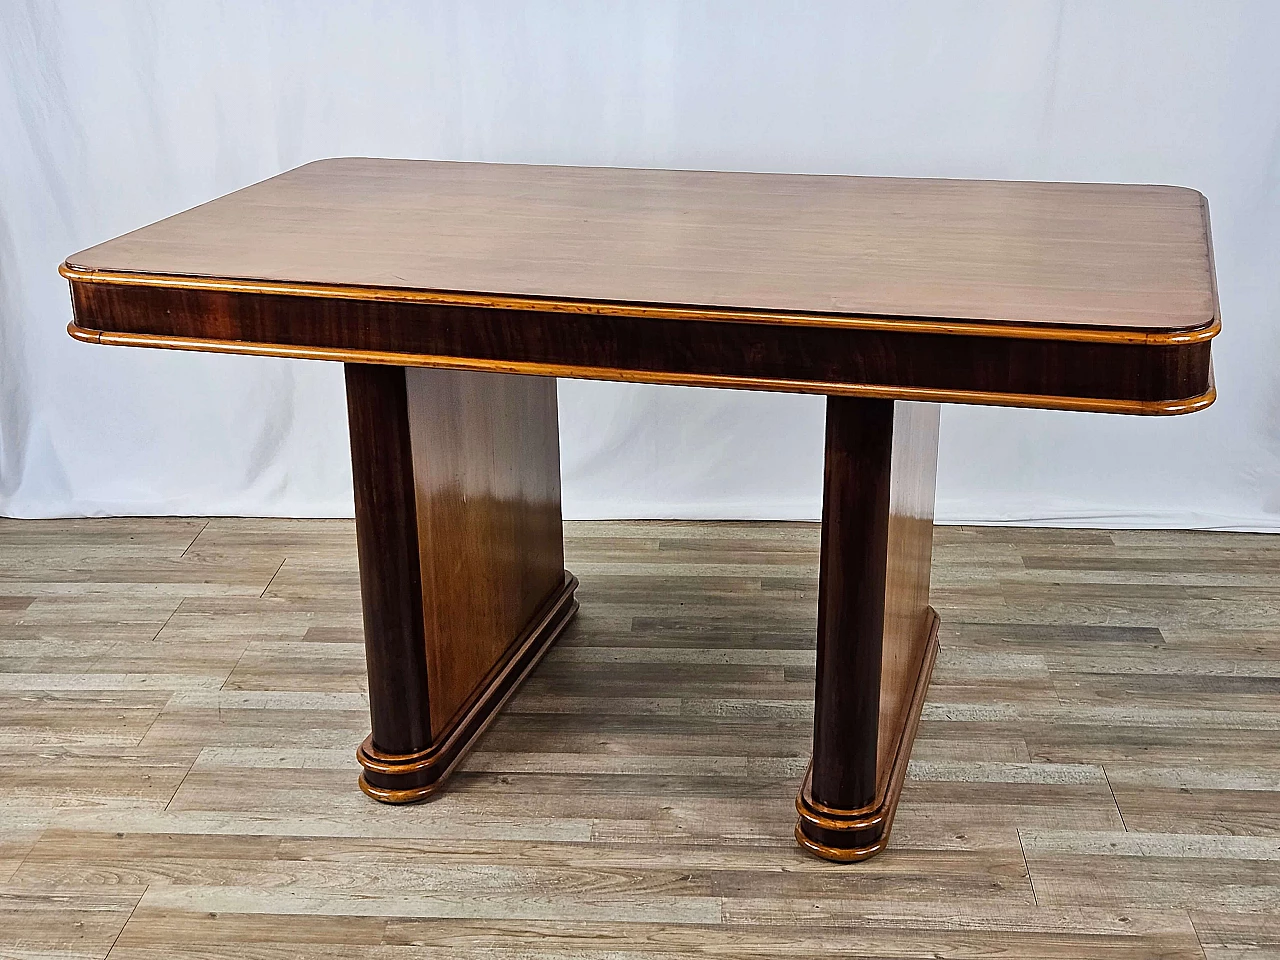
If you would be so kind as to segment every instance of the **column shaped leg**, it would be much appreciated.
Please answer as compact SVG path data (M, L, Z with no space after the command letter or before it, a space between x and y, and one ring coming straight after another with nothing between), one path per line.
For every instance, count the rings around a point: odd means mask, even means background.
M555 379L393 366L346 364L346 376L372 732L356 752L363 769L359 785L369 795L386 803L422 800L435 791L576 612L575 579L563 569L557 413Z
M937 616L928 604L939 411L937 405L832 396L828 398L818 617L818 648L813 753L799 796L796 836L801 845L820 857L840 861L862 860L882 850L888 838L937 649Z

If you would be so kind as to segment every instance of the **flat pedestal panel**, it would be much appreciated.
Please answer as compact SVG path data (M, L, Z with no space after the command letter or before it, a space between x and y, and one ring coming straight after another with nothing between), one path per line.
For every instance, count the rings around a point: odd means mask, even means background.
M564 564L561 516L556 381L552 378L413 368L405 370L415 492L432 733L435 738L447 731L487 673L521 633L541 605L562 582Z
M574 579L563 570L556 388L554 379L420 368L348 364L346 370L373 733L357 753L365 770L360 786L380 801L403 802L421 799L434 791L575 612Z

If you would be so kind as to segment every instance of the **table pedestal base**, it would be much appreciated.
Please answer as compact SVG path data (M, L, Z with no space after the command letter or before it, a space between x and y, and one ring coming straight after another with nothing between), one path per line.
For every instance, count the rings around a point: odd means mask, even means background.
M436 791L576 612L576 579L563 569L556 386L552 378L348 363L346 371L372 732L358 750L363 792L382 802L399 803L424 799ZM936 404L830 396L828 403L818 611L818 645L813 756L797 801L797 839L808 851L832 860L861 860L883 849L887 841L937 650L938 617L928 605L939 412Z
M566 571L564 583L526 633L513 644L506 656L480 685L473 705L427 749L408 755L389 754L377 749L371 734L358 748L357 757L363 769L359 782L361 789L372 798L387 803L414 802L425 799L435 792L457 763L468 751L578 610L578 604L573 594L578 581Z
M798 799L797 841L815 855L837 861L862 860L882 850L887 841L937 650L938 617L928 604L939 418L938 405L890 400L828 397L818 610L818 640L813 753Z
M378 801L397 803L426 799L441 784L576 612L576 579L563 569L556 383L552 378L348 363L346 377L372 733L356 752L363 769L359 786Z
M877 804L857 810L841 810L818 803L812 797L812 764L807 770L795 803L799 818L794 835L802 847L821 858L839 862L861 861L879 853L887 844L907 770L910 754L938 650L938 616L934 613L929 619L924 661L918 674L906 724L898 741L885 795Z

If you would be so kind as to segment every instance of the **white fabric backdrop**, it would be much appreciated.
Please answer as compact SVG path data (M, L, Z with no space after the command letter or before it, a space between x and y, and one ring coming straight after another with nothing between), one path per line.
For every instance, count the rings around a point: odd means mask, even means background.
M0 513L16 516L127 514L349 515L352 509L341 369L335 364L89 347L67 338L68 294L55 269L66 254L315 158L349 155L886 175L1156 182L1196 186L1210 198L1225 331L1214 344L1219 403L1197 417L1154 419L961 407L944 408L939 486L939 519L1280 529L1280 341L1275 320L1280 304L1280 3L1261 2L1039 2L621 3L85 2L0 5ZM809 397L560 381L565 510L568 517L810 517L819 515L822 400Z

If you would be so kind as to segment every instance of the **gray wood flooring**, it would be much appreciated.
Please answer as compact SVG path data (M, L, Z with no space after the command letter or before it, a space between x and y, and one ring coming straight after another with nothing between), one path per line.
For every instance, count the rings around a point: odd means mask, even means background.
M858 866L824 864L795 848L793 798L809 752L818 531L815 524L701 523L567 523L568 566L580 577L582 612L437 801L412 807L381 807L358 792L353 749L368 730L353 525L336 521L130 519L0 523L0 956L123 958L521 958L830 957L1191 958L1251 960L1280 957L1280 537L1236 534L942 527L937 530L933 599L943 618L942 649L889 852Z

